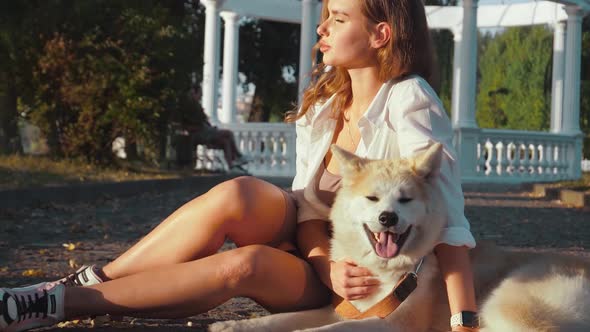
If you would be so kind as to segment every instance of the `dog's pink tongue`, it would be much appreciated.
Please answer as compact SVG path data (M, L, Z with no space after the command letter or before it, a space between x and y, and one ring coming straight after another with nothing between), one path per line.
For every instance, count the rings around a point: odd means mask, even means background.
M379 239L376 245L376 253L381 257L386 258L390 258L396 255L398 251L398 246L395 242L398 236L390 232L380 232L379 235Z

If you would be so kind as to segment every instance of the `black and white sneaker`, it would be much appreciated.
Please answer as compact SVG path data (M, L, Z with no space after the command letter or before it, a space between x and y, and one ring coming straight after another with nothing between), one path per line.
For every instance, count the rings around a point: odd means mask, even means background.
M63 284L67 287L89 286L98 284L103 282L102 278L99 277L96 271L97 267L94 265L90 266L83 266L73 273L55 282Z
M25 331L33 328L51 326L63 320L64 318L64 295L65 285L57 283L49 283L45 282L40 284L19 288L0 288L0 332L14 332Z

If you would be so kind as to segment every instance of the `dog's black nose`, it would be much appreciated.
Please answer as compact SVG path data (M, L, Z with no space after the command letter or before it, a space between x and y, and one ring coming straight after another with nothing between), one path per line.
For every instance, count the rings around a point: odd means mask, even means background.
M398 217L396 213L392 212L382 212L379 216L379 220L380 224L387 227L394 226L398 223Z

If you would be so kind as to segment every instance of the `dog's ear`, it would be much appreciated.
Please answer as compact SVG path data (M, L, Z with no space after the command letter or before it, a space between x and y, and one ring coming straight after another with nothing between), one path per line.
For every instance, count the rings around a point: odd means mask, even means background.
M343 177L347 177L362 170L367 160L359 157L352 153L341 148L334 144L332 144L331 149L333 156L337 159L340 166L340 172Z
M413 170L416 175L425 179L430 178L439 171L441 165L443 152L443 148L442 144L437 142L433 144L425 151L421 153L414 157L414 165Z

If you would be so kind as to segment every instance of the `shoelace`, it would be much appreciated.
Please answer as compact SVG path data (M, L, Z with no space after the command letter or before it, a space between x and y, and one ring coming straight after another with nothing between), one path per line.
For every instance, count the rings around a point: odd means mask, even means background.
M26 297L22 294L20 297L16 296L14 298L18 309L19 321L25 320L28 313L28 318L33 318L33 313L37 319L42 313L44 319L47 317L48 305L48 299L49 299L47 291L43 289L43 294L40 298L38 293L34 293L34 300L32 294L27 294Z
M80 273L74 273L69 275L64 278L66 280L64 280L60 282L66 286L82 286L82 282L80 281L79 276Z

